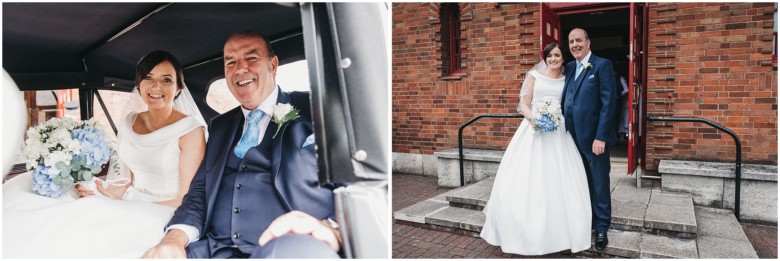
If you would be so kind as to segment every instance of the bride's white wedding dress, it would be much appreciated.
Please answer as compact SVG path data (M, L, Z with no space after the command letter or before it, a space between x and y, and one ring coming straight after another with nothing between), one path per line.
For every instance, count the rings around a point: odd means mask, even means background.
M486 220L480 235L485 240L492 245L500 245L503 252L525 255L540 255L570 249L573 253L588 249L591 245L591 208L586 174L581 157L571 136L567 133L563 121L557 131L549 133L535 132L527 120L523 120L508 146L499 167L489 200L484 210ZM528 73L534 75L533 101L540 101L546 97L553 97L559 101L564 87L564 78L552 79L532 70Z
M3 185L3 258L34 257L40 258L47 257L65 258L69 257L138 258L147 250L157 244L163 236L165 226L172 216L174 208L150 202L170 200L176 197L179 187L179 138L194 129L203 126L193 114L148 134L137 134L130 129L137 114L130 114L125 118L120 131L124 133L120 141L118 155L134 174L134 182L122 200L114 200L98 196L77 199L69 195L56 199L41 196L32 191L32 179L29 173L14 177Z

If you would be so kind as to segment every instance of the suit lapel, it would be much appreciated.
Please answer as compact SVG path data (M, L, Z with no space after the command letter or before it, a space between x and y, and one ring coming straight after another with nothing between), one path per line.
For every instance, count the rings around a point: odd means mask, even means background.
M566 95L569 88L571 88L571 86L573 82L573 75L574 75L571 68L573 66L569 65L572 64L571 62L565 66L568 68L565 68L566 73L565 84L562 96L563 99L561 100L565 100Z
M211 186L205 191L212 191L209 195L207 209L211 209L216 199L217 191L224 173L228 156L233 152L233 144L237 133L243 128L244 118L241 108L237 108L232 116L230 116L231 119L226 126L233 126L227 128L225 135L225 139L218 139L224 143L216 145L220 151L217 155L216 162L210 169L217 172L208 176L206 184Z
M580 86L583 81L587 76L587 73L593 70L593 66L591 62L591 69L583 69L583 72L581 73L579 78L575 79L576 83L574 86L576 88L573 90L573 94L576 94ZM589 60L586 62L590 62L592 61L595 56L594 54L591 54L591 56ZM575 65L575 70L576 70L576 66ZM575 71L575 76L576 74L576 72Z
M284 139L284 135L287 127L290 123L284 123L274 139L272 140L273 144L272 173L272 178L274 182L275 188L279 191L279 195L282 199L283 204L287 207L288 210L292 210L286 197L287 193L285 189L286 186L283 186L281 177L283 174L280 169L281 161L282 163L283 147L282 140ZM279 89L279 95L277 100L277 104L289 104L291 103L289 94Z

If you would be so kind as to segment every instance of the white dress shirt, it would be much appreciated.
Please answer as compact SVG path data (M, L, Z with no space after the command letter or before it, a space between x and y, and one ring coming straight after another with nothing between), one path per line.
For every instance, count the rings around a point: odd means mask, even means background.
M589 51L589 52L583 59L578 61L578 62L583 63L583 66L579 69L582 70L579 74L575 71L575 75L577 76L583 72L584 72L585 68L584 67L584 63L589 61L592 53L592 51ZM576 70L576 66L575 69ZM576 77L575 78L576 80Z

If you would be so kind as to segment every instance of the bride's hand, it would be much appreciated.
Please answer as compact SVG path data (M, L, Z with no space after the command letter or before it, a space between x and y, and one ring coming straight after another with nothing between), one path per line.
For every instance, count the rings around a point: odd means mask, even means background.
M86 197L90 196L95 195L94 191L93 191L86 187L81 185L82 184L76 184L75 187L77 191L76 192L77 196L80 198Z
M125 185L117 186L109 184L108 188L104 188L101 180L95 180L97 191L108 198L122 200L123 196L126 191L133 183L129 182Z

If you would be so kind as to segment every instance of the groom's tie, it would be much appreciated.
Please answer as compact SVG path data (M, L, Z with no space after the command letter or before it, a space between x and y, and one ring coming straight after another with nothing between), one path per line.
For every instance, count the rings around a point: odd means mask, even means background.
M256 109L251 111L248 115L247 120L248 126L241 139L237 146L235 147L234 152L239 158L243 158L248 150L258 144L259 134L260 129L259 126L260 119L264 117L265 113L259 109Z
M581 62L579 60L576 64L576 73L575 78L576 80L579 76L582 70L582 66L583 66Z

